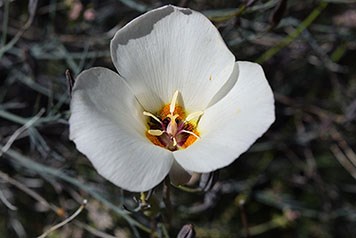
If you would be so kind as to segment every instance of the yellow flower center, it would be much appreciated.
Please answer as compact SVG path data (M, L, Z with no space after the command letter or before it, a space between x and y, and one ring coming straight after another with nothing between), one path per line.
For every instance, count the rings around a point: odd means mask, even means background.
M186 148L195 142L199 138L199 133L197 129L197 125L200 117L203 113L202 111L192 113L187 116L184 110L181 106L177 105L177 100L179 92L177 90L174 94L170 103L163 106L163 107L157 114L153 114L149 112L143 112L144 115L149 117L147 121L148 128L146 132L146 136L153 144L167 149L173 151Z

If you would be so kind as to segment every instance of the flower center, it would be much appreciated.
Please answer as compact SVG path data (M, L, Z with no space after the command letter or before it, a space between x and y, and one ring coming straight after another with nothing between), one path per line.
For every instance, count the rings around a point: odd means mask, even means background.
M202 111L192 113L187 116L184 110L181 106L177 105L177 100L179 92L177 90L173 96L171 102L163 107L158 113L154 114L147 112L143 112L144 115L149 117L148 122L147 120L148 129L146 132L146 136L154 145L160 146L169 150L174 151L186 148L192 144L198 139L200 138L197 129L198 120L203 113Z

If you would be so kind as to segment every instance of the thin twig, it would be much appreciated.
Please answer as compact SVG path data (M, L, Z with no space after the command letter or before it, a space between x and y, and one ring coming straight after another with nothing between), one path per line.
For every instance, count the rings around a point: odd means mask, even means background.
M41 235L36 238L45 238L47 235L63 226L71 221L78 216L85 207L87 203L87 202L86 198L81 205L77 210L76 212L75 212L69 217L63 221L59 223L58 224L53 226Z
M16 187L27 194L34 199L46 207L51 209L52 210L58 215L59 215L59 211L61 211L61 209L45 200L44 198L33 190L29 188L20 182L12 178L7 174L0 171L0 178L3 180Z

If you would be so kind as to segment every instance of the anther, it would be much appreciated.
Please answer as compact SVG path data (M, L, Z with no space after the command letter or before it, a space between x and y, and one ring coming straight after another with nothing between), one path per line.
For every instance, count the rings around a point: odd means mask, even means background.
M182 107L178 105L178 100L179 90L175 91L169 104L164 105L164 107L155 115L149 112L144 111L143 115L153 118L153 120L157 121L160 125L155 124L150 121L147 122L149 127L146 133L147 138L155 145L160 146L169 150L174 151L186 148L196 141L195 140L200 138L198 133L195 129L197 126L199 118L205 113L202 111L197 111L190 114L186 117ZM182 133L187 133L187 136L178 136Z
M162 123L160 119L151 113L145 111L144 110L143 115L148 116L152 118L157 121L157 122Z
M160 136L165 132L161 130L148 130L148 132L147 130L148 134L155 136Z
M175 108L176 103L178 96L179 91L178 90L176 91L175 92L172 98L172 100L170 106L170 114L171 114L173 115Z
M201 111L198 111L194 112L190 114L186 117L185 121L190 121L194 119L198 118L205 112Z

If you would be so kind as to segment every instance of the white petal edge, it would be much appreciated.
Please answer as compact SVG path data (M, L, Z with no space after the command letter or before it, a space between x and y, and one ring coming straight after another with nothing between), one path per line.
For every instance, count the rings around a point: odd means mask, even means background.
M256 63L246 62L235 62L238 69L235 71L238 78L236 83L228 94L205 111L199 123L198 129L200 133L201 139L197 140L193 145L184 150L175 151L174 156L176 160L184 169L196 172L210 172L228 165L236 159L252 145L268 129L275 119L274 100L273 93L265 77L262 67Z
M148 190L160 183L169 172L173 162L173 157L171 152L159 147L153 145L145 136L145 120L142 112L142 108L126 83L119 75L112 71L105 68L96 67L82 72L77 78L72 92L70 126L70 137L75 143L79 151L86 155L93 165L101 175L116 185L124 189L135 192L139 192Z
M234 55L229 51L220 34L213 24L202 14L192 10L169 5L148 12L133 20L117 32L111 42L111 52L113 62L119 73L128 83L140 102L147 111L154 112L160 110L163 104L169 103L175 91L179 91L184 101L184 105L188 113L204 110L212 98L228 79L233 69L235 61Z

